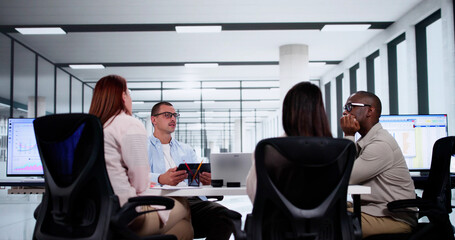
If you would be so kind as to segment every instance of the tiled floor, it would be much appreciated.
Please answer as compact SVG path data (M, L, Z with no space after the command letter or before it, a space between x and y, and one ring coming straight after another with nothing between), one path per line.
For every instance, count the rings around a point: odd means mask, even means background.
M32 235L35 222L33 215L34 210L41 200L41 195L37 194L28 195L18 194L7 194L7 189L0 189L0 240L11 240L32 239ZM247 196L227 196L220 203L231 209L238 211L244 217L251 212L252 206ZM455 223L455 212L450 215L452 223ZM453 191L451 196L455 196L455 191ZM452 200L452 205L455 205L455 200Z
M14 194L7 194L7 189L0 189L0 240L13 240L32 239L32 236L35 223L35 219L33 217L33 213L36 207L41 202L41 195L36 194L32 195ZM238 211L244 216L251 211L252 206L247 196L227 196L220 203L231 209Z

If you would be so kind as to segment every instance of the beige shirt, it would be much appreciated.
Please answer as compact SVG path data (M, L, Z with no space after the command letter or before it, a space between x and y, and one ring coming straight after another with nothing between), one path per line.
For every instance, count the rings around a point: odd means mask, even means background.
M362 202L361 211L373 216L388 216L400 221L405 222L412 226L416 226L417 222L415 214L403 213L392 213L387 210L387 203L393 201L403 199L412 199L416 197L414 185L401 150L395 139L390 135L388 131L383 129L379 122L372 127L368 133L357 141L357 148L358 156L354 163L350 179L350 184L359 184L371 187L371 194L361 196ZM354 136L347 136L346 138L354 141Z
M108 174L115 194L119 197L120 205L123 206L131 197L135 197L144 193L150 186L150 167L148 159L147 136L146 130L142 123L137 119L122 112L118 115L111 118L104 124L104 140L105 160ZM169 216L169 211L159 211L158 214L165 224Z

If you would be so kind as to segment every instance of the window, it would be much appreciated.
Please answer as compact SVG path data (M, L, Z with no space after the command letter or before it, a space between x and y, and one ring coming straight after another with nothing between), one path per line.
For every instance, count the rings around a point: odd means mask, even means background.
M357 63L349 69L350 83L350 92L351 94L357 91L357 84L358 74L359 64Z
M406 55L402 55L406 53L405 45L404 40L405 42L405 35L404 33L399 36L387 44L388 58L388 64L389 86L389 94L390 110L390 114L399 114L399 101L398 90L399 88L398 83L398 79L403 79L405 72L407 63L403 62L398 62L403 60L403 57L406 62ZM404 68L400 70L400 75L398 72L398 68ZM402 44L399 46L397 45Z
M370 92L375 93L375 82L376 80L380 81L380 76L378 76L380 73L379 49L366 58L366 62L367 80L367 91Z
M441 102L445 102L446 96L445 85L445 80L443 74L443 51L441 13L440 9L416 25L416 53L418 92L418 111L420 114L437 113L446 113L448 110L445 104L440 104Z

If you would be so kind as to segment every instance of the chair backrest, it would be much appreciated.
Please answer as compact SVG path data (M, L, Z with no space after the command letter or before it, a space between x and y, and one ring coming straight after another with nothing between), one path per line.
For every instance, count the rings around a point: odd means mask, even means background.
M115 196L107 174L104 158L104 149L103 128L98 118L88 114L58 114L37 118L34 122L34 126L37 143L43 165L45 181L45 193L37 212L37 219L34 232L34 239L62 239L66 238L77 239L104 239L110 236L109 226L111 215L120 208L117 196Z
M438 207L436 208L432 207L432 209L438 209L442 212L434 214L445 214L452 212L451 203L451 192L450 169L451 156L455 154L455 137L453 136L442 138L436 141L433 147L432 159L430 171L426 185L422 194L422 198L430 201ZM433 214L430 214L429 218L431 218ZM426 208L421 210L427 210Z
M350 239L354 237L353 220L347 212L347 191L350 175L355 157L356 151L354 143L350 140L313 137L285 137L266 139L259 142L255 151L255 159L257 175L257 190L252 213L252 218L248 224L247 235L252 239Z

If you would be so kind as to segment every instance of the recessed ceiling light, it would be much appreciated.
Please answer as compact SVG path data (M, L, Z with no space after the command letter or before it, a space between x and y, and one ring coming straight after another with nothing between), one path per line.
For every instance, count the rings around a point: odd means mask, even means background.
M322 31L363 31L368 30L368 28L372 25L370 24L327 24L329 25L325 25L321 30Z
M70 64L69 67L73 69L104 69L105 67L103 65L99 64Z
M222 28L222 27L218 25L216 26L176 26L175 28L177 33L212 33L221 32Z
M185 63L184 66L188 68L211 68L218 67L218 63Z
M144 104L144 101L133 101L132 104Z
M18 32L24 35L43 35L47 34L49 35L62 34L66 34L66 32L62 29L58 27L37 27L33 28L15 28Z

